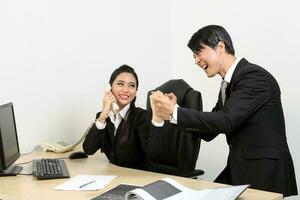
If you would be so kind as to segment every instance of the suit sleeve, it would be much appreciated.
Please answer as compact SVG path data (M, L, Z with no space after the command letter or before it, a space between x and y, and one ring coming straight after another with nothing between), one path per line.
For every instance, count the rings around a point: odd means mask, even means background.
M157 127L152 124L150 125L149 142L149 156L155 161L161 163L171 163L175 162L177 158L178 144L179 143L178 138L179 138L177 129L177 125L169 123L170 122L165 121L163 127Z
M86 135L85 139L83 143L83 149L86 154L90 155L94 154L97 150L101 149L101 145L103 140L103 136L105 131L105 129L101 130L97 129L96 125L94 124L91 128L87 135ZM96 119L99 117L100 113L97 113L96 118Z
M224 133L228 134L243 125L247 119L251 117L257 111L271 98L271 84L269 78L265 73L265 72L257 68L252 68L250 67L246 69L241 69L233 82L233 89L227 102L224 109L218 111L210 112L199 112L184 108L178 108L178 125L183 127L196 128L200 130L200 132L217 134L215 133Z

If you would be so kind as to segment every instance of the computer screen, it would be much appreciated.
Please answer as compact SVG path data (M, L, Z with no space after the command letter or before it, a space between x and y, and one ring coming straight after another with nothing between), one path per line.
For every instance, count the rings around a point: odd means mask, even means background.
M13 107L13 103L6 103L8 104L1 105L0 108L0 176L2 176L17 175L22 169L22 167L14 165L12 165L20 156L19 146L18 141L17 131L16 127L14 111Z

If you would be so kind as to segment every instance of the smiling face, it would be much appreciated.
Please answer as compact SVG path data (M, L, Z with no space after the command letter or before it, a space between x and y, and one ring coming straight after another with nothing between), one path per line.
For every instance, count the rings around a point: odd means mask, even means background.
M136 80L132 74L127 72L122 72L116 77L112 84L111 89L111 90L117 101L118 106L122 109L123 107L132 102L136 95L137 89L137 85Z
M214 49L206 45L201 45L204 47L202 48L193 54L195 61L196 64L204 70L208 77L212 77L216 75L216 74L220 74L222 76L223 67L222 64L224 63L223 60L224 50L222 46L223 45L219 45Z

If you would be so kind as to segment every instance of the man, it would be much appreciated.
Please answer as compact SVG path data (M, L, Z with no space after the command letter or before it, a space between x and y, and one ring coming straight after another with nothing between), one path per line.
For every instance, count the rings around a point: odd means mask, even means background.
M223 27L215 25L209 25L198 30L190 39L188 46L193 52L196 64L204 70L208 77L213 77L218 73L222 78L224 83L220 91L218 102L211 112L200 112L189 109L179 107L176 105L176 96L173 94L163 94L159 91L152 94L150 98L153 111L153 118L154 124L161 123L161 120L169 120L174 123L183 128L190 128L199 130L199 137L209 140L213 139L220 133L225 133L229 149L229 153L226 167L218 176L215 181L222 183L235 185L244 184L251 184L252 188L281 193L285 196L297 195L297 188L292 158L290 154L286 138L285 125L280 95L280 89L276 81L272 75L260 66L250 63L244 58L240 59L236 58L234 48L230 36ZM210 134L210 138L206 137Z

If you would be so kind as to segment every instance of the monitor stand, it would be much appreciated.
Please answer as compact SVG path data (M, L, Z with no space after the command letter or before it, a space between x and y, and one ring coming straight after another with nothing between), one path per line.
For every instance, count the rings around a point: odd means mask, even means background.
M9 169L4 170L0 170L0 177L3 176L16 176L23 168L23 167L15 165L13 165L8 168Z

